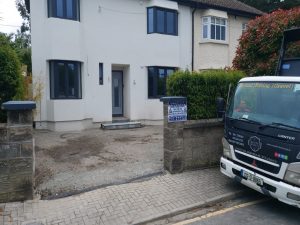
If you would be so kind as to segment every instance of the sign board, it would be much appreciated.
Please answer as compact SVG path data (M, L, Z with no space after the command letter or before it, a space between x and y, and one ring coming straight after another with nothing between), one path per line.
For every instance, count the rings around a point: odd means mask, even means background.
M178 122L187 121L187 105L186 101L178 102L174 102L170 101L168 107L168 122Z

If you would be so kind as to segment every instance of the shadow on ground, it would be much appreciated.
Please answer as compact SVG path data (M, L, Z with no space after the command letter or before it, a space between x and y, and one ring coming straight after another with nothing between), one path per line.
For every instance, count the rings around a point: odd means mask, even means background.
M34 135L36 143L36 191L45 199L49 198L62 197L84 191L91 190L95 188L115 184L125 183L132 180L161 173L163 170L163 147L162 126L148 126L138 129L105 131L98 129L93 129L80 132L67 133L36 130Z

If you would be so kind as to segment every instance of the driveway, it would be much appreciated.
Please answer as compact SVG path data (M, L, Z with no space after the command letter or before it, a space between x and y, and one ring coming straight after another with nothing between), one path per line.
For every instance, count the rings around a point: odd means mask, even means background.
M36 130L34 134L36 146L36 188L38 193L44 198L53 198L61 197L109 185L125 183L138 178L142 178L163 172L163 131L162 126L147 126L139 129L105 131L100 129L94 129L77 132L69 132L67 133Z

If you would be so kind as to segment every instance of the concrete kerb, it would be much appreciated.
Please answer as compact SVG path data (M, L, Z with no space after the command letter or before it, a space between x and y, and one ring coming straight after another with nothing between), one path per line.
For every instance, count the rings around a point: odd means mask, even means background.
M239 191L235 191L231 192L211 198L207 200L203 201L180 208L173 210L172 210L167 213L158 214L157 216L153 217L149 217L142 220L133 222L132 225L142 225L156 221L169 218L178 215L182 214L195 209L199 209L207 207L213 206L219 203L228 201L233 200L246 194L251 190L245 188L245 189Z

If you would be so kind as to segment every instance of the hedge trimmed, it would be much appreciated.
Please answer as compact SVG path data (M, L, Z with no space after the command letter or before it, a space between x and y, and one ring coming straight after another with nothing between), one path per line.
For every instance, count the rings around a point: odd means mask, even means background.
M208 70L210 71L198 72L182 71L178 71L168 77L167 82L167 92L169 96L182 96L187 97L188 105L188 119L193 120L201 119L216 118L217 113L216 110L216 98L219 97L227 98L228 91L229 89L229 85L232 84L232 89L233 91L239 80L245 76L244 72L232 70Z

